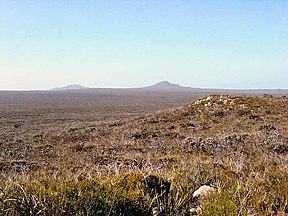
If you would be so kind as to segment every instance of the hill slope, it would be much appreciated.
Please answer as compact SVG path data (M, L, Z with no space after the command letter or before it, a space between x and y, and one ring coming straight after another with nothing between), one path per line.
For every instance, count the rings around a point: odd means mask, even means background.
M65 86L61 87L57 87L50 90L52 91L57 91L70 90L74 90L87 89L86 87L76 84L73 84Z
M151 86L145 87L141 89L155 91L189 91L194 90L197 88L188 87L184 87L178 84L174 84L167 81L161 81Z

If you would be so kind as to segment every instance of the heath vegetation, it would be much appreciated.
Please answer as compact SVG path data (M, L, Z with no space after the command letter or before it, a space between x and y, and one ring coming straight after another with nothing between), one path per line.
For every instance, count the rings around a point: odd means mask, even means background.
M196 101L162 111L144 112L140 115L136 112L130 116L128 108L124 110L128 116L124 118L112 118L106 121L95 121L83 120L61 123L58 117L54 120L48 119L50 129L39 123L30 128L24 127L31 115L17 122L13 121L9 124L9 112L3 117L8 125L2 127L0 142L0 214L5 215L193 215L284 215L288 213L288 99L284 97L272 97L268 95L264 97L223 95L208 95ZM200 200L194 199L193 192L202 185L209 185L215 188L215 192ZM110 116L118 116L112 111L105 107ZM39 111L39 118L45 118L44 114Z

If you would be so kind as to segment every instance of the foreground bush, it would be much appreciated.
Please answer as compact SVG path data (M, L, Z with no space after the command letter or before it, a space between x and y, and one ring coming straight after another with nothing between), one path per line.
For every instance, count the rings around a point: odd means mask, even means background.
M0 204L2 212L9 215L145 215L148 208L144 209L145 205L141 199L141 197L136 197L134 196L128 197L124 190L119 187L117 188L110 184L100 183L96 179L84 180L77 182L71 179L45 179L41 181L35 181L10 185L4 188Z

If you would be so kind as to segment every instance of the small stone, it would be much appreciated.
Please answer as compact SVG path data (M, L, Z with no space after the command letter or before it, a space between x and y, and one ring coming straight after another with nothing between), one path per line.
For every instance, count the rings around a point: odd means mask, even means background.
M199 200L203 198L208 196L210 194L216 191L216 188L206 185L204 185L200 187L193 193L193 198Z

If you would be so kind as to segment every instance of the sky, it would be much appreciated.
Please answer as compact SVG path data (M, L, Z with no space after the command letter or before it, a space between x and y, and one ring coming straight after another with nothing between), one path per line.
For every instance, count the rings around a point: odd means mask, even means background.
M0 0L0 90L46 89L75 83L89 87L133 87L148 86L160 81L165 80L185 86L211 88L288 88L288 0L282 0L144 0L21 0Z

